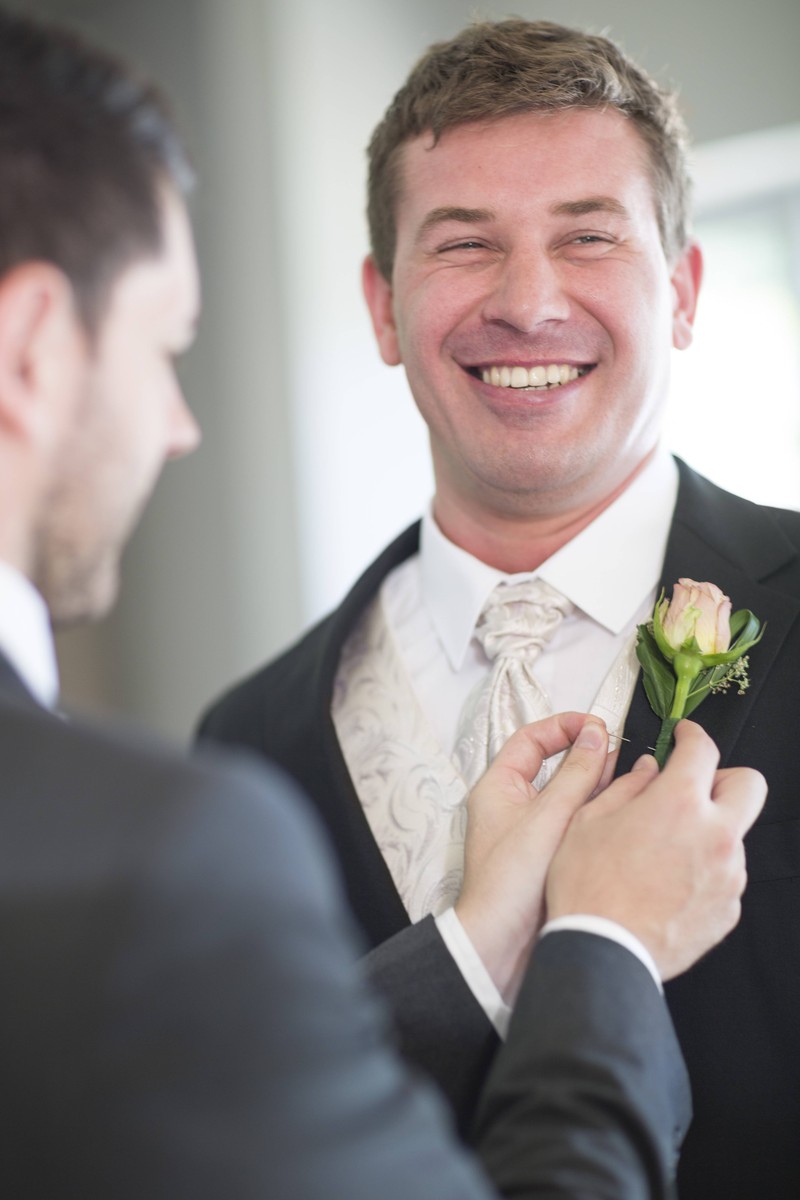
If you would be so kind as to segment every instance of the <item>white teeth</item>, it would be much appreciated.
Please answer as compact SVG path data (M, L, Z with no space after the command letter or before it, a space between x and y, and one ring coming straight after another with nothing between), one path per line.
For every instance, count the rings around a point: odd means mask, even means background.
M496 387L521 389L526 388L540 389L562 385L577 379L580 373L578 368L564 364L551 364L547 366L540 365L530 368L518 366L493 366L482 371L482 378L484 382Z

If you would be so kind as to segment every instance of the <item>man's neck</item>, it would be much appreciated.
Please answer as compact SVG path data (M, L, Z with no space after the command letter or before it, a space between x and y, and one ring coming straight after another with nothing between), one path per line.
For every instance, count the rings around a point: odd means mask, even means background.
M517 515L496 512L482 506L478 507L450 503L437 491L433 506L433 514L439 527L447 538L483 562L506 574L514 574L533 571L586 528L625 491L655 455L653 449L629 475L601 497L564 511Z

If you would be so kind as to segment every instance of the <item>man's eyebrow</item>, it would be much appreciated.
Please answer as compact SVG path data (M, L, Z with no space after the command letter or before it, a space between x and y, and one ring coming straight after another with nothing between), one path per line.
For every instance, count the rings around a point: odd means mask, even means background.
M434 228L446 222L452 222L464 224L473 224L493 221L496 215L490 210L448 206L435 209L428 213L419 228L417 236L418 241Z
M489 209L446 206L431 210L422 221L417 234L417 241L422 240L431 230L444 223L477 224L495 221L496 214ZM578 217L603 212L625 219L629 218L630 214L624 205L612 197L604 196L593 196L581 200L560 202L551 209L552 215Z
M578 217L592 214L596 212L604 212L626 219L630 218L630 213L624 205L614 198L605 196L595 196L575 201L564 201L552 207L552 213L557 216L571 216Z

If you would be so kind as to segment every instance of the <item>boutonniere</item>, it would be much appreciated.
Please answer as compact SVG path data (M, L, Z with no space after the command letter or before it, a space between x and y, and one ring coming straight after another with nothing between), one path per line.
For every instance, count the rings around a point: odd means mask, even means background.
M680 719L691 714L710 692L723 692L736 685L740 696L749 685L747 652L761 639L764 628L751 611L744 609L731 615L731 601L716 585L683 578L675 585L671 602L661 593L650 622L638 626L636 653L643 670L643 682L650 705L662 722L654 753L659 767L663 767L672 749L674 727Z

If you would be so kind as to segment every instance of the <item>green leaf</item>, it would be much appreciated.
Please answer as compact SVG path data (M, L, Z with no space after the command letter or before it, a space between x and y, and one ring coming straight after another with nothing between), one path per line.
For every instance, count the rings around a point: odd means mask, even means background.
M675 690L676 680L670 668L664 661L652 633L646 625L639 625L636 652L643 671L643 682L648 700L656 715L662 719L666 718L671 708Z
M711 692L711 688L724 677L730 664L724 663L702 672L693 685L688 697L684 710L684 715L688 717Z
M703 673L698 679L689 694L684 709L684 716L688 717L710 693L712 678L717 668Z
M762 626L759 621L750 610L740 610L731 617L731 630L732 636L731 651L736 651L738 656L742 655L760 641L766 628L766 623Z
M703 664L710 668L735 662L741 655L742 651L734 646L727 651L714 654L705 654L701 656Z
M730 617L731 644L743 631L747 630L747 636L753 637L758 631L760 623L751 610L743 609L737 611Z

